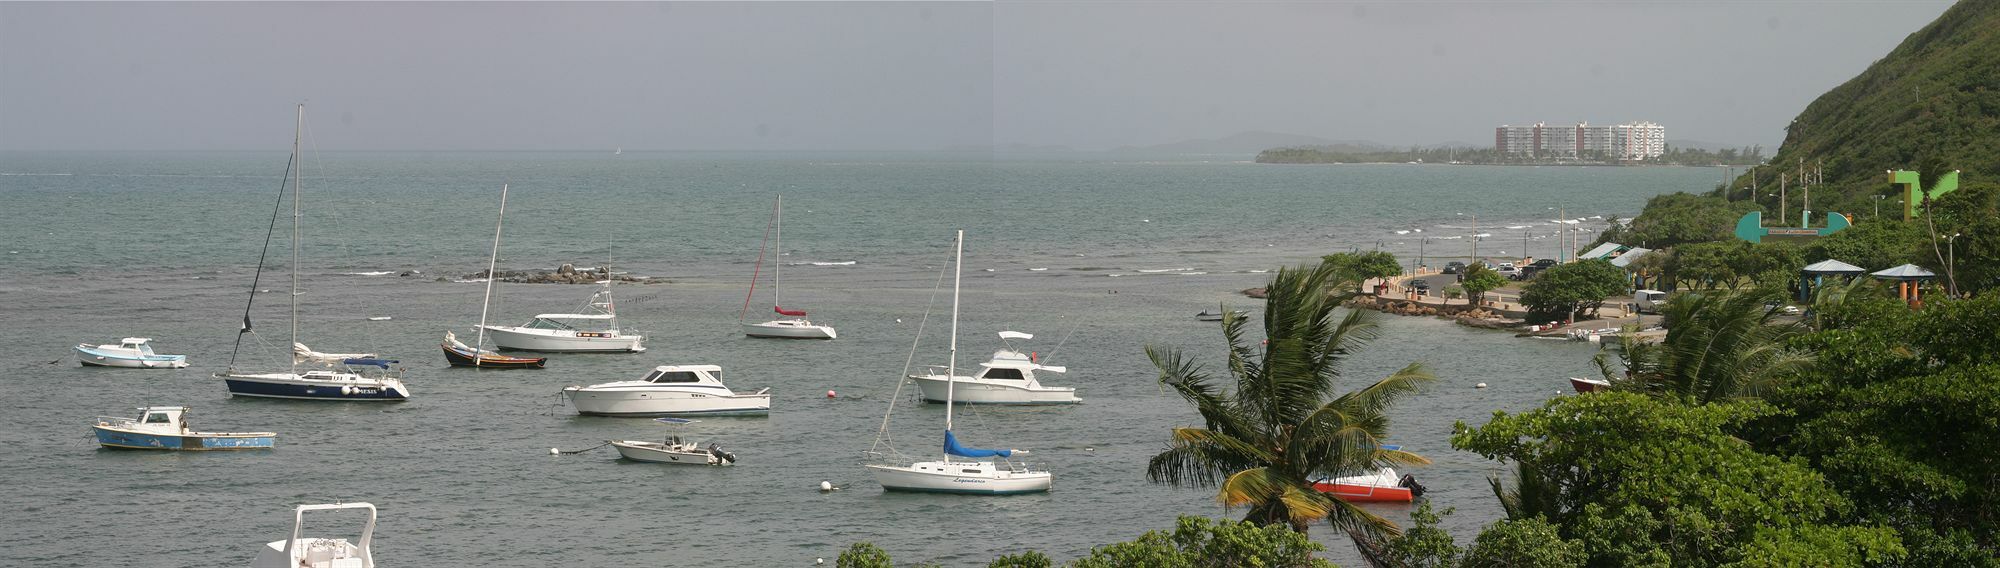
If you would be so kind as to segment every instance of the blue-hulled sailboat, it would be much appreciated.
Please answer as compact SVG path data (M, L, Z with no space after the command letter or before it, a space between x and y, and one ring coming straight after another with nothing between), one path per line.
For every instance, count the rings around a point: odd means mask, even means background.
M253 332L250 316L264 262L262 252L235 346L228 369L217 377L224 379L231 395L276 398L319 400L390 401L406 400L410 394L408 388L388 370L395 361L382 359L371 353L319 353L298 342L298 313L299 223L302 158L299 142L303 126L303 104L299 104L293 152L287 168L291 184L293 216L291 294L291 332L293 355L290 368L280 372L258 373L239 372L234 364L244 336ZM322 363L326 369L300 371L300 362ZM271 233L275 232L278 210L274 210L273 221L265 243L267 252ZM378 367L381 372L373 376L360 371L370 367ZM281 183L279 207L282 207L285 186Z
M1007 460L997 462L978 458L1010 458L1016 453L1027 454L1021 450L972 448L960 444L953 431L952 421L955 390L949 381L946 390L946 414L942 459L937 461L919 461L909 464L871 464L867 466L885 490L996 495L1048 492L1052 485L1052 473ZM948 373L955 373L960 282L962 274L963 231L959 230L955 246L953 307ZM970 460L953 460L954 456L974 459Z

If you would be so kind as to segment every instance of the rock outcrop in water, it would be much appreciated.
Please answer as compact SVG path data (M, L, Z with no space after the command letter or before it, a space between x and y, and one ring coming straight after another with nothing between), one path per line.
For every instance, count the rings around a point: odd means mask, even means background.
M592 284L609 279L621 282L650 283L659 282L652 279L621 274L610 274L606 267L594 267L579 269L570 264L564 264L551 271L536 270L496 271L498 281L506 283L551 284ZM487 270L462 276L461 280L472 280L489 278Z

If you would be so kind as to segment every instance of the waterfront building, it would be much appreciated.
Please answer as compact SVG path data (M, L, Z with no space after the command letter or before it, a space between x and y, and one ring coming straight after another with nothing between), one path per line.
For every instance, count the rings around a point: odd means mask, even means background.
M1593 126L1585 122L1569 125L1551 126L1545 123L1522 126L1503 125L1496 128L1495 149L1502 154L1533 158L1620 160L1632 161L1656 158L1664 154L1666 141L1664 127L1656 123L1642 121L1615 125Z

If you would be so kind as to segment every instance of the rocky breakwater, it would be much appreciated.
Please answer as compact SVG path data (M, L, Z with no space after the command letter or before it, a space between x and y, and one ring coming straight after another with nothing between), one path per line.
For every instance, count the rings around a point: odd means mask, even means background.
M652 279L621 274L611 274L606 267L590 267L579 269L571 264L564 264L553 270L496 271L498 282L536 284L592 284L606 280L641 283L657 283L662 281ZM461 280L481 280L489 278L488 270L462 276Z
M1345 306L1356 309L1369 309L1397 315L1412 316L1434 316L1453 320L1462 325L1488 329L1511 329L1522 325L1521 320L1511 319L1496 311L1482 307L1464 304L1436 304L1396 298L1388 298L1364 295L1347 300Z

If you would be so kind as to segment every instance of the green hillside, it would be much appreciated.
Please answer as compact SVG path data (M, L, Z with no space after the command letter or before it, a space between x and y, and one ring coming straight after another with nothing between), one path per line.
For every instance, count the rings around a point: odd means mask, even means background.
M1797 116L1772 162L1758 171L1758 188L1775 187L1780 169L1796 178L1800 163L1822 167L1826 186L1813 188L1813 210L1857 213L1872 210L1872 195L1889 193L1885 169L1918 169L1922 161L1933 158L1946 168L1964 171L1964 182L1985 185L2000 181L2000 2L1972 0L1958 3L1856 77L1820 96ZM1734 184L1734 199L1742 199L1749 182L1747 175ZM1789 198L1791 211L1798 211L1800 196L1794 192ZM1762 198L1767 209L1777 209L1772 198Z

